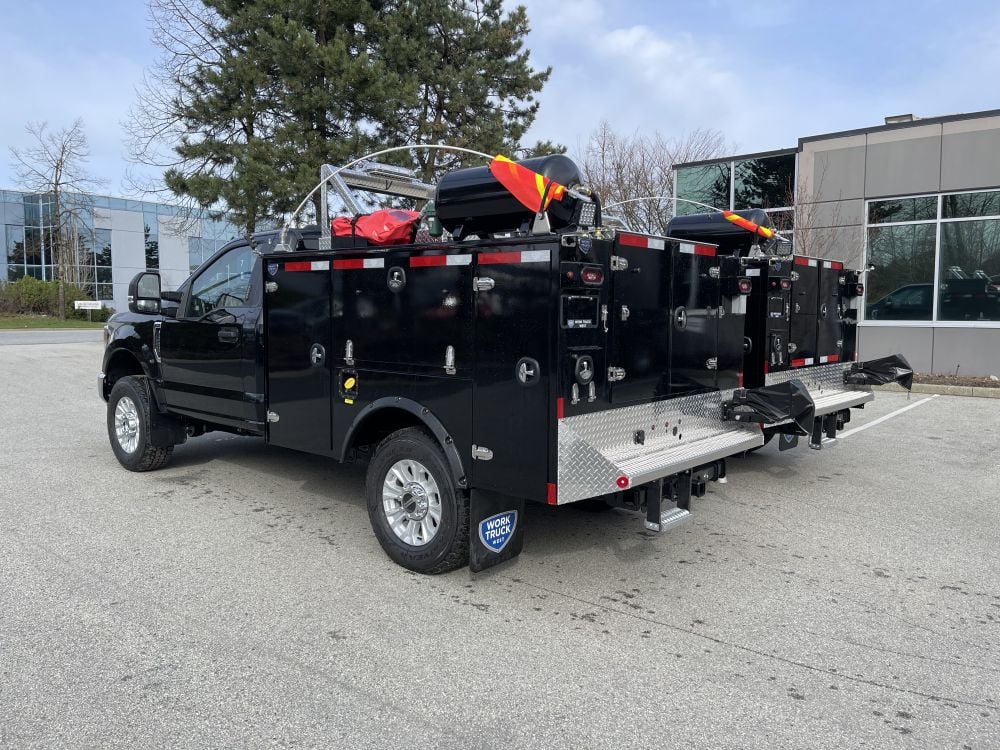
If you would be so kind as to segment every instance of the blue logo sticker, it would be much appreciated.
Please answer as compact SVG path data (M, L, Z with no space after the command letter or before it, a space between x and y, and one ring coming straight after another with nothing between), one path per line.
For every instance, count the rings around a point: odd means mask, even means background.
M276 275L278 271L278 263L270 263L267 267L268 275L272 277Z
M512 538L517 525L517 510L511 510L494 515L483 520L479 525L479 537L483 545L495 553L501 552Z

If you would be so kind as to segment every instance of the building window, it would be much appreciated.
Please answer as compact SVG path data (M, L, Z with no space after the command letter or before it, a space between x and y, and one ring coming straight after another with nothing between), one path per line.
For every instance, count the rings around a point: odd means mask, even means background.
M868 202L867 261L876 267L867 280L865 315L867 321L890 321L991 322L1000 321L1000 191L971 192L873 201Z
M25 275L26 256L25 243L25 232L23 226L7 225L5 233L6 237L5 248L8 280L15 280Z
M794 205L795 154L760 158L734 162L734 210L749 208L786 208Z
M876 266L876 271L869 275L866 292L870 303L866 308L866 317L870 320L931 320L935 255L935 224L922 224L896 225L870 228L868 235L868 262Z
M710 165L679 168L676 172L676 195L678 197L676 215L685 215L704 212L708 209L698 203L719 209L730 208L731 162ZM685 202L694 200L696 203Z
M752 208L761 208L767 212L775 228L791 241L794 227L795 169L796 155L792 153L734 161L728 161L708 165L681 167L676 170L676 215L686 215L709 211L709 206L716 209L742 210Z
M95 238L94 251L94 276L96 283L96 298L100 300L110 300L114 299L112 280L112 250L111 231L106 229L97 229L94 234Z
M146 211L143 213L144 225L145 247L145 261L147 270L159 270L158 225L157 215L154 211Z

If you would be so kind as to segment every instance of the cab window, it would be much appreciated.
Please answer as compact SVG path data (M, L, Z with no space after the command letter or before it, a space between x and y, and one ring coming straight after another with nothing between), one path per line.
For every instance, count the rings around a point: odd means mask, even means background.
M250 246L241 246L232 249L221 256L204 269L193 282L188 313L191 317L202 317L215 310L247 306L251 282L254 256Z

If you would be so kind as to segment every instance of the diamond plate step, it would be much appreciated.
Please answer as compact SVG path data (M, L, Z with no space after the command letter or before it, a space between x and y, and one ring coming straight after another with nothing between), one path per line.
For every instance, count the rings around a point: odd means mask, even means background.
M648 530L662 532L689 519L691 514L688 510L678 508L674 508L662 513L658 524L646 521L645 526Z
M630 486L635 486L743 452L762 445L763 439L759 431L749 431L739 429L695 440L671 447L645 453L627 460L616 462L617 469L629 479Z
M813 392L810 393L815 403L815 415L820 416L856 406L874 400L874 394L870 391L836 391L817 394Z

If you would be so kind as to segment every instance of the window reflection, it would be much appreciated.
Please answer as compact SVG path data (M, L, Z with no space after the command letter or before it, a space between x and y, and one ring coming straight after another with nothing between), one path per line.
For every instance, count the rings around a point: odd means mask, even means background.
M938 319L953 321L1000 321L1000 219L980 221L947 222L942 224L941 239L941 258L942 280L939 287Z
M728 208L730 204L730 162L716 164L681 168L677 170L676 193L679 198L698 202L720 209ZM704 212L707 208L682 201L677 201L677 215L685 215Z
M778 208L794 205L795 154L779 156L767 157L736 162L734 166L734 208Z
M870 228L868 234L868 262L876 265L876 271L869 275L866 291L866 318L870 320L931 320L935 256L935 224L913 224Z

